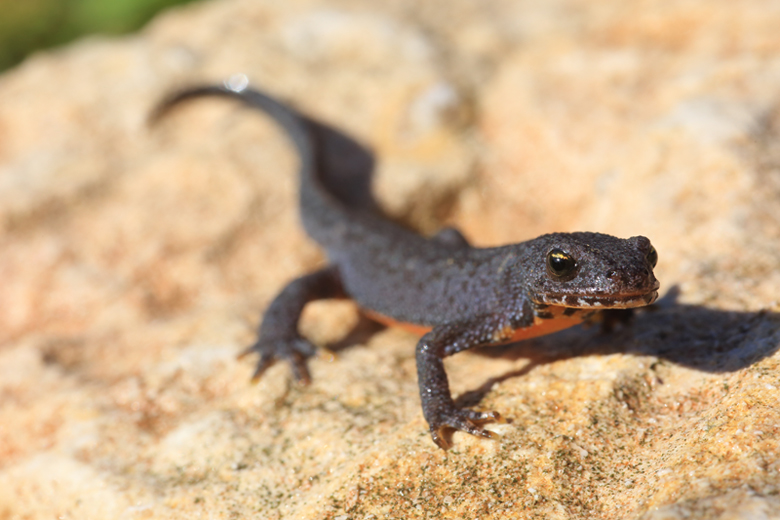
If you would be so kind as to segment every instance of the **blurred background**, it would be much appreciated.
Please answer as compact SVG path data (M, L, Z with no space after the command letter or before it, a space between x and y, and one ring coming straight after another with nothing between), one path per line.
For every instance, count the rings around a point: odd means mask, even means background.
M194 0L0 0L0 72L17 64L34 51L64 44L86 34L120 34L133 31L141 27L159 11L173 5L189 3Z

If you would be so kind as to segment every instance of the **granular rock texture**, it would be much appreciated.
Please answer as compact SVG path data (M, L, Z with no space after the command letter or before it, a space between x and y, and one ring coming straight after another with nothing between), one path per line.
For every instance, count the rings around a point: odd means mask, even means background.
M284 519L531 518L558 519L780 519L780 37L780 4L771 0L673 0L665 2L485 1L226 0L201 3L166 13L137 35L122 39L91 39L31 58L0 79L0 518L255 518ZM550 231L592 230L622 236L647 235L658 249L662 300L609 333L579 328L513 346L454 356L447 364L454 392L462 404L501 412L509 420L489 427L502 436L494 442L455 433L455 447L446 453L432 444L420 410L413 355L416 338L398 329L354 336L348 348L335 349L360 320L349 302L319 302L307 308L301 328L317 344L334 346L310 362L315 382L307 388L291 383L287 366L274 366L256 386L249 385L253 359L236 360L269 300L287 281L326 262L318 248L301 232L296 207L296 161L283 135L263 117L222 100L202 100L182 106L152 128L146 118L160 98L182 86L223 80L236 73L366 143L376 154L375 194L390 215L427 233L454 224L482 247L523 240Z

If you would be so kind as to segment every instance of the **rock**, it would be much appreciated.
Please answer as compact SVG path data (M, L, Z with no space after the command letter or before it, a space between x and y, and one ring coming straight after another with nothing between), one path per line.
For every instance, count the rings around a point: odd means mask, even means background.
M675 1L628 10L615 0L587 5L564 0L528 5L502 1L394 2L308 1L228 0L172 9L136 36L111 40L95 38L33 57L0 79L0 207L0 517L177 518L204 515L273 518L777 518L780 355L780 43L776 36L780 10L771 0L732 2ZM489 426L502 436L496 443L456 433L454 449L444 453L431 443L418 403L412 335L390 328L310 363L315 382L305 389L290 382L287 366L274 366L256 386L248 385L253 360L236 360L268 300L291 278L323 264L322 252L302 233L297 217L295 160L283 135L264 118L221 100L202 100L182 106L151 128L146 118L162 97L181 86L225 80L235 72L371 146L379 163L374 191L392 216L428 232L452 223L479 246L519 241L550 231L597 230L623 236L647 234L659 251L658 275L664 296L657 306L609 334L578 328L513 346L457 356L447 361L453 389L463 403L505 414L509 422ZM321 302L307 308L301 329L319 345L338 342L358 320L355 307L346 302Z

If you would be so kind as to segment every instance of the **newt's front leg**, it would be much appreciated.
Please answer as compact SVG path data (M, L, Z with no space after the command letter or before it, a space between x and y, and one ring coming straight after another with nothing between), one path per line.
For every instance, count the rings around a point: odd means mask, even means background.
M500 419L500 414L496 412L481 412L458 408L452 398L443 362L445 357L473 347L498 344L504 342L515 328L531 325L532 320L527 314L515 320L489 318L468 324L446 325L437 327L423 336L417 345L416 356L419 389L424 417L428 423L433 441L440 447L446 451L450 446L446 430L458 430L486 438L496 438L496 434L483 428L480 424Z
M421 338L416 349L416 356L419 387L423 414L430 427L430 431L433 441L440 447L447 450L450 446L450 442L445 436L444 430L448 428L467 432L473 435L489 438L494 438L495 434L481 427L480 423L501 418L497 412L482 413L466 409L461 409L456 406L450 392L448 380L443 364L444 350L441 340L437 339L436 328Z
M305 361L314 354L316 347L298 333L298 321L306 304L315 300L345 297L338 269L333 265L296 279L289 283L273 300L266 311L260 327L257 341L243 352L240 357L256 352L261 355L252 378L254 382L273 364L278 360L286 360L290 365L295 379L305 384L310 382L311 378Z

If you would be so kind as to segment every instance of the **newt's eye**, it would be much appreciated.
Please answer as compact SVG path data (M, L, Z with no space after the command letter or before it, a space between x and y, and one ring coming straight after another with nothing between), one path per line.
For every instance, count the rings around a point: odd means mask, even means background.
M646 259L653 269L656 265L658 260L658 255L656 249L651 245L649 250L646 256Z
M547 262L548 272L553 276L557 278L567 277L573 273L576 267L576 260L570 255L559 249L552 249L547 255Z

